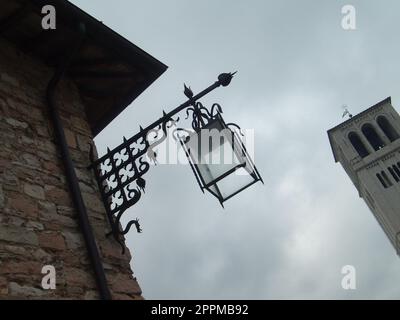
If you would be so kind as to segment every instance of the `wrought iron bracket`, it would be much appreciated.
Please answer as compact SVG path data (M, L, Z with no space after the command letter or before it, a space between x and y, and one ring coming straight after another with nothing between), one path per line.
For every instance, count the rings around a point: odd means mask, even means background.
M134 224L138 233L142 232L138 219L129 221L124 229L121 225L121 218L125 211L138 202L145 190L146 182L143 177L147 173L151 166L148 159L157 164L157 154L153 149L167 138L168 130L179 121L179 117L173 118L180 112L186 109L186 119L192 111L192 127L195 131L222 112L220 105L214 104L209 111L198 100L218 87L229 85L235 73L223 73L218 76L218 80L195 96L190 88L184 85L184 93L188 100L168 113L163 112L163 116L159 119L145 128L140 127L140 131L129 139L123 138L123 143L112 150L107 149L107 153L100 158L96 158L92 144L90 151L90 159L91 163L88 169L93 169L111 228L111 232L107 236L112 235L121 246L123 254L125 250L122 237L127 234ZM153 134L156 141L150 143L148 137Z

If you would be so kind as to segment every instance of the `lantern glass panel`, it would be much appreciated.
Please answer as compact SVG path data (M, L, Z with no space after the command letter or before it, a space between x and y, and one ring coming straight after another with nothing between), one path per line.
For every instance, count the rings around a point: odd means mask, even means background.
M257 175L251 162L248 158L243 148L241 143L235 135L225 124L222 119L218 118L209 123L200 130L190 135L190 139L186 143L186 147L189 152L191 160L204 188L205 188L213 194L222 202L232 196L259 180Z

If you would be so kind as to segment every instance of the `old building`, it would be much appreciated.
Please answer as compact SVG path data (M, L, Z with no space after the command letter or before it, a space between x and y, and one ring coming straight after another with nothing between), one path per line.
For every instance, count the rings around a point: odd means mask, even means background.
M399 255L400 251L400 138L400 117L391 104L392 99L388 98L373 106L333 128L328 133L334 156L336 162L340 162L361 196L365 201Z
M141 290L130 266L131 255L127 249L124 255L113 237L105 237L110 230L93 172L87 169L89 162L89 146L93 138L154 81L166 70L166 66L69 2L62 0L52 1L26 0L0 0L0 229L0 299L26 298L47 299L132 299L141 298ZM44 16L41 11L44 5L52 5L56 11L56 29L43 29L42 21ZM56 273L56 289L44 289L42 285L44 266L54 266Z

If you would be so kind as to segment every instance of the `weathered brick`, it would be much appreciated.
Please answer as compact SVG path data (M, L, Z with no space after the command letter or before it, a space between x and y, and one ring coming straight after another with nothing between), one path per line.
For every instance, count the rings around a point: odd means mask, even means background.
M8 198L8 207L17 211L20 212L24 213L25 216L30 217L37 217L38 213L38 205L36 201L25 196L26 195L20 194L14 194Z
M7 73L3 72L2 72L0 77L1 81L17 87L19 86L19 81L13 76Z
M45 229L48 230L57 231L61 230L65 228L77 228L78 225L77 220L67 216L64 216L56 212L57 213L42 212L44 213L40 213L41 221L43 224Z
M85 293L84 298L86 300L98 300L100 297L98 292L96 291L90 290Z
M46 290L41 289L30 286L19 285L18 283L14 282L10 282L9 285L9 293L11 296L20 297L18 296L25 297L39 297L47 294Z
M47 172L44 172L41 176L44 185L50 185L57 188L63 189L66 185L66 180L65 176L53 174L47 174Z
M38 204L40 212L40 215L47 213L53 216L57 214L57 208L55 204L51 202L47 201L39 201Z
M36 125L35 128L38 135L42 137L48 137L49 135L49 130L47 126L44 126Z
M18 137L18 141L24 148L27 147L31 147L37 144L37 142L32 138L25 135L23 135Z
M111 271L113 270L115 266L112 265L112 264L105 262L103 262L103 266L104 270Z
M74 132L68 129L66 129L64 130L67 143L67 145L71 148L77 148L77 140L75 135Z
M85 152L89 152L92 141L89 137L84 135L79 134L77 135L78 145L79 149Z
M13 167L13 170L18 178L20 179L18 180L24 180L29 183L32 184L37 185L41 185L43 184L41 171L37 168L32 167L28 165L24 164L20 162L14 162L12 163Z
M58 205L57 208L57 212L61 215L69 217L76 217L76 213L75 209L70 206L64 206Z
M22 104L21 107L20 112L26 116L24 117L29 117L30 119L36 123L41 123L45 120L44 115L41 109L31 106L33 105Z
M6 279L7 278L1 277L0 278L0 297L1 295L5 296L8 295L8 283Z
M22 227L24 225L25 221L25 220L19 217L13 216L7 216L6 219L8 224L14 226L18 227Z
M39 244L37 236L34 232L24 229L26 228L20 227L8 226L4 225L0 225L0 240L3 240L9 242L20 243L29 245L36 246Z
M8 261L3 263L1 268L0 269L0 274L4 275L5 274L26 274L30 275L35 274L39 275L41 272L42 267L41 263L34 261L30 260L32 261L24 260L26 261Z
M96 190L91 186L85 183L81 182L79 182L79 186L81 191L85 193L87 193L96 194Z
M15 191L19 191L19 180L17 176L12 172L8 170L6 170L3 175L3 186L4 190Z
M96 287L93 275L92 274L81 269L75 268L65 268L65 275L66 283L73 286L74 285L78 285L82 287L85 287L92 288Z
M45 198L45 194L44 189L42 186L29 184L30 183L25 183L24 186L24 193L36 199L40 200L44 200Z
M79 117L73 116L71 118L71 124L73 128L74 129L79 132L86 134L91 135L91 130L87 122L83 119Z
M35 168L39 168L41 167L41 163L38 157L32 154L28 153L25 153L21 155L22 160L28 165L33 167Z
M8 96L6 100L9 107L15 110L20 117L25 118L31 120L44 120L44 118L42 110L36 107L37 102L36 100L25 97L25 99L21 99L21 97L15 98L16 97L12 97Z
M113 279L111 284L112 288L115 292L122 293L127 293L141 295L142 291L139 285L136 280L132 279L132 277L125 275L117 274Z
M70 151L71 157L74 163L76 168L85 169L86 169L90 162L89 161L88 154L75 149L70 149Z
M82 169L77 169L76 167L75 172L79 181L94 186L92 185L96 185L92 175L92 171L87 169L88 168Z
M84 240L81 234L79 233L74 233L66 231L62 233L65 239L66 245L67 243L67 248L73 250L82 247L84 244Z
M44 161L43 164L43 168L53 174L57 174L62 171L61 166L53 161Z
M76 297L76 296L80 297L84 295L84 291L85 292L83 288L78 286L73 286L69 285L67 289L68 295L68 296L72 298L72 297Z
M27 229L32 230L37 230L41 231L44 230L44 227L42 223L37 222L33 221L30 221L26 223L26 225Z
M44 160L49 161L55 162L58 161L57 153L56 152L52 153L52 152L38 150L36 154L44 161Z
M104 206L98 194L91 194L86 192L82 192L82 196L86 206L92 210L95 211L102 213L105 211Z
M9 245L5 245L4 248L7 251L16 255L21 256L30 256L30 254L25 248L21 246Z
M65 206L72 205L71 197L69 193L66 190L53 186L46 185L45 187L46 199L57 205L61 205Z
M3 208L5 203L5 199L2 185L0 183L0 208Z
M8 110L7 106L8 107L5 101L5 99L0 96L0 111L2 115L6 115L7 113L7 108Z
M28 128L28 124L26 122L15 120L17 119L10 118L6 118L5 121L14 128L24 129Z
M10 166L10 161L5 159L0 158L0 172L2 174L7 171ZM1 151L0 153L0 157L2 156Z
M129 261L131 258L128 248L127 247L124 255L122 255L121 246L115 241L111 241L108 239L99 243L99 246L104 257L116 258L118 259L125 260Z
M57 146L52 141L46 140L40 139L42 140L35 140L37 141L32 140L32 144L36 142L37 146L37 148L41 151L43 151L50 154L51 155L57 154L58 152Z
M87 208L88 216L91 218L96 219L96 223L98 219L99 220L103 221L102 224L103 230L107 230L106 229L109 231L108 229L110 228L109 224L107 222L104 226L104 222L107 218L106 217L105 209L103 212L95 211L94 211L89 208ZM95 221L92 222L95 223Z
M49 263L53 260L53 255L51 255L42 249L36 249L38 250L34 251L32 255L36 260L44 262Z
M64 239L60 233L56 232L41 232L39 235L39 243L41 247L53 249L58 250L65 250L65 247L66 248Z

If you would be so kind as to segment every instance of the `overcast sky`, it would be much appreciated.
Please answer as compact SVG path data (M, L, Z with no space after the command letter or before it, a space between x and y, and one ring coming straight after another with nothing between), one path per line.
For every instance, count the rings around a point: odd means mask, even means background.
M121 143L123 135L129 137L137 132L140 124L146 126L162 115L162 109L169 111L185 100L182 91L185 81L196 93L215 81L218 73L239 70L228 88L219 88L202 100L206 104L217 102L222 104L225 119L255 130L255 162L266 183L254 185L227 202L224 211L212 195L202 194L189 167L180 165L165 165L152 168L145 178L147 182L146 192L138 204L125 214L129 218L139 217L144 232L138 235L133 229L126 238L133 255L132 265L146 299L307 299L400 298L400 259L340 165L334 163L326 131L342 121L342 104L347 104L353 115L391 95L394 107L400 106L399 75L400 40L400 3L396 1L336 1L332 0L272 1L151 0L141 1L73 0L74 3L168 66L168 70L95 139L100 153ZM346 31L341 26L341 7L351 3L356 9L356 30ZM356 268L357 290L344 290L341 286L343 265L352 265Z

